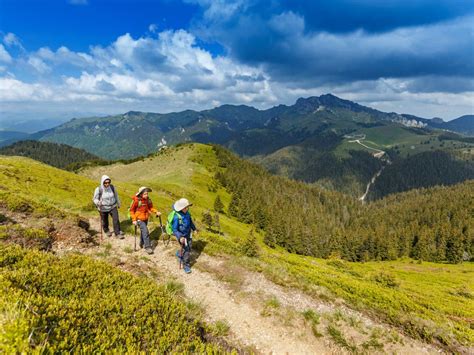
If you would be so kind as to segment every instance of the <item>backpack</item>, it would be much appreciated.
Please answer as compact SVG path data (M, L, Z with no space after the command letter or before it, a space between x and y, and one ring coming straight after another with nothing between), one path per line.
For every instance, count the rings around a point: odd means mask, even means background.
M182 216L173 209L168 215L167 219L167 223L165 228L168 235L173 235L173 230L172 226L175 214L176 215L178 216L179 224L182 224Z
M103 195L103 188L101 184L99 187L99 191L98 198L101 204L102 193ZM111 184L110 186L112 190L112 191L114 194L115 197L116 195L114 185Z
M130 212L130 210L134 202L133 198L132 201L127 211L127 217L131 222L132 218ZM141 207L142 203L141 197L138 202L138 204L137 208Z
M103 188L101 184L99 187L99 199L100 201L102 196L103 190ZM110 184L110 189L111 187L112 191L114 194L115 196L115 190L114 185Z

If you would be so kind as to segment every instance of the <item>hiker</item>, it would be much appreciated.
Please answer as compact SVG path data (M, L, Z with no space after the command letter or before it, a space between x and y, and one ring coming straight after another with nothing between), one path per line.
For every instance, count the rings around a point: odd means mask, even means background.
M111 214L115 236L120 239L124 239L124 233L121 231L120 226L118 210L120 207L120 202L117 191L111 183L110 177L106 175L102 175L100 186L95 189L93 200L100 214L103 229L108 237L112 237L112 232L109 231L109 221L108 216Z
M173 208L175 212L171 225L173 233L182 247L175 253L179 260L184 266L184 273L191 273L190 260L190 255L192 239L191 231L197 231L192 219L191 215L189 212L189 207L193 205L185 198L182 198L174 203Z
M130 207L130 215L132 219L132 223L140 228L140 248L145 248L145 250L148 254L152 254L153 252L150 241L149 231L147 226L150 213L154 213L158 216L162 215L153 206L152 202L148 195L153 189L146 187L140 187L138 193L133 197L133 201Z

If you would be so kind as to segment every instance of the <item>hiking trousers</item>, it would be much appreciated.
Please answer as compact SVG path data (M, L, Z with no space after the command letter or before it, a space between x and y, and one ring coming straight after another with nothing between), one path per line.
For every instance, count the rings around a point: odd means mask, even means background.
M109 214L111 215L112 219L114 232L116 236L118 236L120 232L120 227L119 216L117 207L115 207L111 210L106 212L101 211L100 213L102 220L103 228L106 233L110 232L109 231L109 217L108 219Z
M139 226L141 234L140 235L140 246L142 246L145 248L151 248L151 246L149 232L147 225L148 224L148 220L145 221L137 220L137 225Z
M190 267L190 256L191 250L192 238L189 234L188 236L185 236L186 240L186 245L183 246L182 251L182 261L184 266ZM179 238L177 238L179 244Z

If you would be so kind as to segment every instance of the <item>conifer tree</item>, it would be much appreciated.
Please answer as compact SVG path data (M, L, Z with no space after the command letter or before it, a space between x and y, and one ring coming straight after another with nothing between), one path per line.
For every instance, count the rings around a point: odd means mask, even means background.
M224 211L224 205L221 200L219 195L217 195L217 196L214 203L214 210L219 213L223 213Z
M239 212L238 203L239 205L239 200L236 194L234 193L232 196L231 200L228 207L228 211L231 216L237 217Z
M211 215L209 211L210 210L207 210L203 212L202 217L202 221L203 223L207 228L210 232L212 230L213 220Z
M252 229L249 234L244 240L243 244L241 246L241 252L245 255L249 257L257 257L258 255L258 249L257 242L253 229Z
M218 213L215 213L214 215L214 219L213 224L216 228L219 235L221 235L221 231L220 218Z

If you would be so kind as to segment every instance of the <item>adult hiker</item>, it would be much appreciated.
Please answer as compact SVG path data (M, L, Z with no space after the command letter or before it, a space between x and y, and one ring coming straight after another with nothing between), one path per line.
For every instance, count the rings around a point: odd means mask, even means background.
M156 216L160 216L161 214L157 209L153 207L153 203L149 197L149 192L152 192L152 189L147 187L140 187L139 190L133 198L133 201L130 207L130 215L132 219L132 223L140 228L140 246L141 248L145 247L145 251L149 254L153 254L153 249L152 249L149 235L149 231L147 226L150 213L156 214Z
M113 224L114 233L117 238L124 239L124 234L120 228L118 209L120 206L120 200L116 188L111 183L110 176L102 175L100 186L95 189L93 200L100 214L102 227L108 237L112 237L112 232L109 231L109 220L108 216L111 215Z
M190 261L191 241L191 231L197 231L188 208L193 205L185 198L182 198L175 202L173 206L174 214L171 225L173 233L180 244L181 249L176 252L176 255L181 263L184 265L184 273L191 273Z

